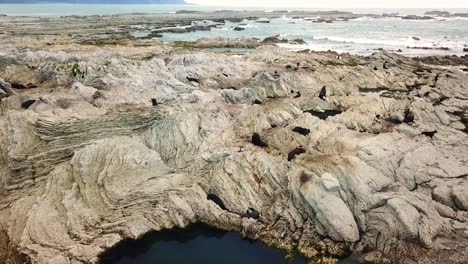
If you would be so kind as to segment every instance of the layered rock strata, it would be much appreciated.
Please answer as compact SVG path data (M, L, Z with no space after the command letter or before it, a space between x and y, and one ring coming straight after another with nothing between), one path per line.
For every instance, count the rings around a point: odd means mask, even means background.
M255 51L233 55L203 51L186 51L165 46L104 48L92 47L55 52L44 48L21 48L4 45L0 53L0 76L16 93L3 93L0 106L0 258L7 263L90 263L98 261L99 254L121 240L138 237L150 231L186 226L198 222L241 232L247 236L290 251L298 250L312 261L330 261L354 252L370 263L466 263L468 239L468 139L467 134L468 74L451 67L433 66L395 54L379 52L365 58L333 53L296 53L272 46L258 47ZM253 133L258 134L264 145L252 144ZM209 199L209 195L222 201L223 207ZM247 216L253 210L259 213L258 219Z

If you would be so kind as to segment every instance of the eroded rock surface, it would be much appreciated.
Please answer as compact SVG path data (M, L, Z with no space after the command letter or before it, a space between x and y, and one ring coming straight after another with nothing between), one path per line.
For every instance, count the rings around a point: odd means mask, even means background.
M9 83L32 84L37 88L15 89L15 93L0 100L0 258L9 263L95 263L100 253L123 239L136 238L149 231L185 226L198 222L241 232L245 235L288 250L298 250L312 260L331 260L353 252L360 253L365 261L377 263L466 263L468 239L468 140L465 115L468 107L468 76L461 71L447 67L430 66L395 54L379 52L369 57L338 56L334 53L295 53L273 46L263 46L250 53L232 55L202 51L185 51L164 46L103 48L91 47L60 51L3 45L0 54L0 77ZM250 143L253 133L258 133L268 147L260 147ZM226 210L208 198L208 194L219 198ZM297 148L306 150L298 152L288 162L288 154ZM36 100L26 109L20 106L27 100ZM258 211L259 217L246 217L246 212ZM319 93L326 86L326 98L319 98ZM309 133L296 133L297 127ZM159 103L153 107L152 99Z

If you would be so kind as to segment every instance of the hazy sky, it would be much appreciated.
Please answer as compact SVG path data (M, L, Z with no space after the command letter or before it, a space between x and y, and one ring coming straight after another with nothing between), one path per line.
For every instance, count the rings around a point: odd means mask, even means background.
M468 0L186 0L186 2L200 4L226 6L224 5L233 6L258 6L301 7L313 7L320 8L324 7L329 8L351 8L374 7L385 7L392 8L390 7L427 8L452 8L456 7L463 8L468 8Z

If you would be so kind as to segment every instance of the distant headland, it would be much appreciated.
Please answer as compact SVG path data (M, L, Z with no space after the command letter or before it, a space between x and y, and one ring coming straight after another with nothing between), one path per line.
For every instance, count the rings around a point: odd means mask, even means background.
M82 4L160 4L183 5L188 4L183 0L45 0L47 1L39 0L0 0L0 4L34 4L55 3L59 3Z

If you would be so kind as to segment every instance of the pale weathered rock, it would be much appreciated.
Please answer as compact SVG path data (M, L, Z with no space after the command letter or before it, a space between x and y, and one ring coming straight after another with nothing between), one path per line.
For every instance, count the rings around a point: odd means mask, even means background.
M460 185L457 185L453 187L452 193L455 203L459 208L463 210L468 211L468 184L466 181Z
M19 255L34 263L83 263L96 262L100 253L124 238L137 238L149 231L185 226L197 222L241 232L245 235L291 251L297 248L311 259L329 260L346 255L350 248L366 252L365 259L370 262L404 261L406 257L434 256L444 251L438 245L456 249L461 264L466 258L459 245L468 245L465 237L467 201L468 149L466 129L458 115L466 106L468 77L462 73L423 65L408 58L383 52L358 58L348 55L337 61L335 53L293 53L277 47L265 46L249 53L232 55L207 52L188 52L167 47L74 48L73 55L66 49L61 52L20 49L6 45L0 54L0 75L25 83L42 81L43 86L0 99L0 246L9 252L0 256L14 263ZM268 146L260 147L251 143L252 134L257 132ZM21 109L21 103L24 98L37 100L33 108ZM415 88L425 82L425 91L439 95L425 96ZM288 153L299 148L301 153L288 161ZM258 213L258 217L244 217L251 207ZM224 206L207 199L208 194L218 197ZM319 93L325 85L327 92L326 100L319 99ZM308 133L295 133L294 127L308 128ZM415 74L421 67L432 70L422 75ZM373 70L374 66L385 64L387 69ZM438 131L431 137L423 132ZM150 99L156 99L159 105L153 106ZM408 118L409 110L414 116L413 121ZM437 103L444 96L450 99Z

